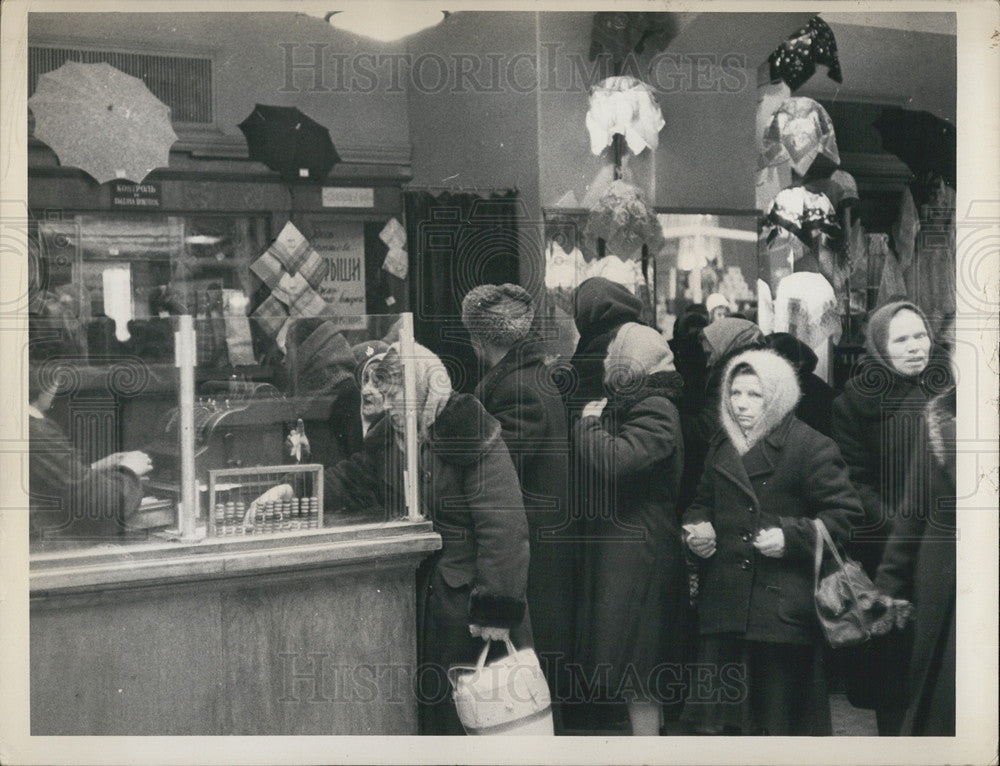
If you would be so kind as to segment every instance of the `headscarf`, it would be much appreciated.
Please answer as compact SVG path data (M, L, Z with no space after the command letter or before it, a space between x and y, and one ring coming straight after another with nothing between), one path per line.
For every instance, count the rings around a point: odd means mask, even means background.
M776 428L785 416L794 411L801 394L796 372L788 361L776 352L769 349L755 349L738 354L726 364L723 380L723 387L720 405L720 421L737 452L742 456L756 443ZM735 370L742 365L747 365L760 380L763 396L763 408L758 420L750 430L744 431L736 419L732 408L730 396Z
M635 323L627 323L620 328L609 345L604 363L605 371L605 380L610 383L631 381L643 378L658 371L674 371L673 354L662 334L653 328Z
M601 277L594 277L584 281L578 286L574 295L574 319L577 330L580 334L579 349L585 349L593 339L625 323L638 321L641 317L642 303L627 287Z
M418 440L422 442L427 440L431 427L438 415L447 403L452 393L452 383L447 370L436 354L418 343L413 343L414 350L412 358L407 358L404 362L412 364L415 381L415 399L413 405L417 414ZM378 375L383 375L389 385L396 386L402 391L404 384L403 373L404 361L400 355L400 345L394 342L379 363Z
M923 311L916 305L908 301L895 301L879 308L869 318L867 325L865 348L870 356L891 370L896 370L887 353L889 326L892 320L900 311L907 310L911 311L920 317L926 329L932 345L934 341L929 323Z
M707 360L707 365L710 369L728 353L735 349L743 347L764 346L764 338L763 334L758 326L746 319L728 317L717 320L701 330L712 349Z

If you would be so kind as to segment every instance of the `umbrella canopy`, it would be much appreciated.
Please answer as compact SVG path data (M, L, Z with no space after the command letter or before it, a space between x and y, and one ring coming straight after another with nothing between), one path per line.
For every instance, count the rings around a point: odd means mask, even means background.
M238 126L246 138L251 159L259 161L280 174L286 182L306 181L316 183L321 183L340 158L333 144L327 128L309 117L295 107L275 106L256 104L254 111Z
M68 61L58 69L41 75L35 93L27 102L35 118L35 136L53 149L62 165L79 167L102 184L113 179L124 179L139 183L154 169L168 164L170 146L178 140L170 122L170 108L157 99L139 79L126 74L107 63L83 63Z
M832 120L822 105L812 99L804 97L792 97L785 100L773 116L771 123L763 137L764 153L760 163L763 167L788 161L797 174L804 176L819 156L825 157L835 166L841 164Z
M949 186L956 187L956 129L954 125L926 111L916 111L893 107L884 109L874 124L880 135L883 149L899 157L917 177L922 179L931 173L938 174Z

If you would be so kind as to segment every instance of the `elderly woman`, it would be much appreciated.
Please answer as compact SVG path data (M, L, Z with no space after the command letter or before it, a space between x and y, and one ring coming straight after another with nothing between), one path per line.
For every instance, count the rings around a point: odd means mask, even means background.
M859 364L857 372L833 404L833 439L837 442L864 506L864 520L852 534L856 555L870 576L874 577L892 526L892 519L902 497L924 424L926 406L929 400L954 384L946 354L934 344L925 315L916 304L899 300L881 307L868 319L865 356ZM894 682L905 675L911 635L906 631L877 639L864 649L848 651L845 663L848 674L849 698L853 705L875 709L880 735L898 735L906 708L905 685Z
M815 615L813 592L814 519L821 519L836 542L847 542L851 528L861 519L861 504L836 445L793 416L800 393L795 371L787 361L771 350L750 350L731 358L723 371L720 411L722 430L712 441L696 500L683 516L688 547L707 562L699 603L700 662L719 671L713 696L693 699L685 715L707 733L721 732L726 725L744 734L817 735L831 734L830 710L826 691L821 637Z
M661 334L652 328L629 322L621 327L610 342L605 363L605 385L611 397L587 404L574 431L574 445L597 503L598 513L588 521L579 620L581 657L587 672L602 680L605 696L626 702L633 735L657 736L660 729L660 704L668 693L666 684L657 684L664 666L678 668L682 662L687 595L683 547L680 537L677 495L683 463L683 442L678 408L684 384L672 365L673 355Z
M404 361L414 366L416 398L411 404L403 401L403 365L398 344L392 344L373 372L385 401L386 415L369 429L362 449L346 460L326 468L324 497L328 510L375 514L378 519L396 518L405 514L403 478L406 404L418 412L420 507L442 537L443 548L423 564L418 574L418 631L420 727L423 734L445 735L465 733L452 703L446 671L453 664L475 664L485 639L511 638L519 648L532 643L525 598L529 556L528 529L517 475L501 436L500 425L473 396L452 391L449 375L436 355L417 344L413 358Z

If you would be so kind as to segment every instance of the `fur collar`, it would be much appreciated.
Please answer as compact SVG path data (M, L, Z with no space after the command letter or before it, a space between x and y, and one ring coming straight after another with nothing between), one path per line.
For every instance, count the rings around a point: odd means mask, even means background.
M795 370L790 363L774 351L763 349L746 351L735 356L726 364L722 379L720 406L720 422L726 434L739 455L744 455L751 447L778 427L789 413L793 412L799 400L801 393ZM748 364L761 380L764 397L764 404L760 419L749 432L744 432L734 417L729 401L730 378L733 370L742 363Z
M647 376L642 382L639 387L629 392L612 397L610 404L612 410L622 415L627 414L629 410L638 403L652 396L659 396L667 399L679 408L682 400L684 387L683 378L675 371L658 371Z
M955 388L936 397L929 402L926 408L926 421L931 450L939 466L945 466L949 457L948 453L949 445L954 444L955 436L956 405Z

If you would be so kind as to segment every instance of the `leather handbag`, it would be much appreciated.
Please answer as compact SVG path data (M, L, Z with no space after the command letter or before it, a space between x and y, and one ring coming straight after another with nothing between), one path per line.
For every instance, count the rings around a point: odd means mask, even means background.
M878 590L858 562L842 557L824 524L820 519L814 519L816 534L814 572L814 594L817 617L828 644L833 648L856 646L865 643L874 637L884 635L890 631L893 625L893 617L889 599ZM825 545L832 552L836 563L836 570L821 579L821 569Z
M486 640L476 666L452 666L448 672L458 715L467 733L471 735L554 735L554 730L549 689L534 650L529 648L518 651L508 637L505 641L508 655L486 665L490 642Z

